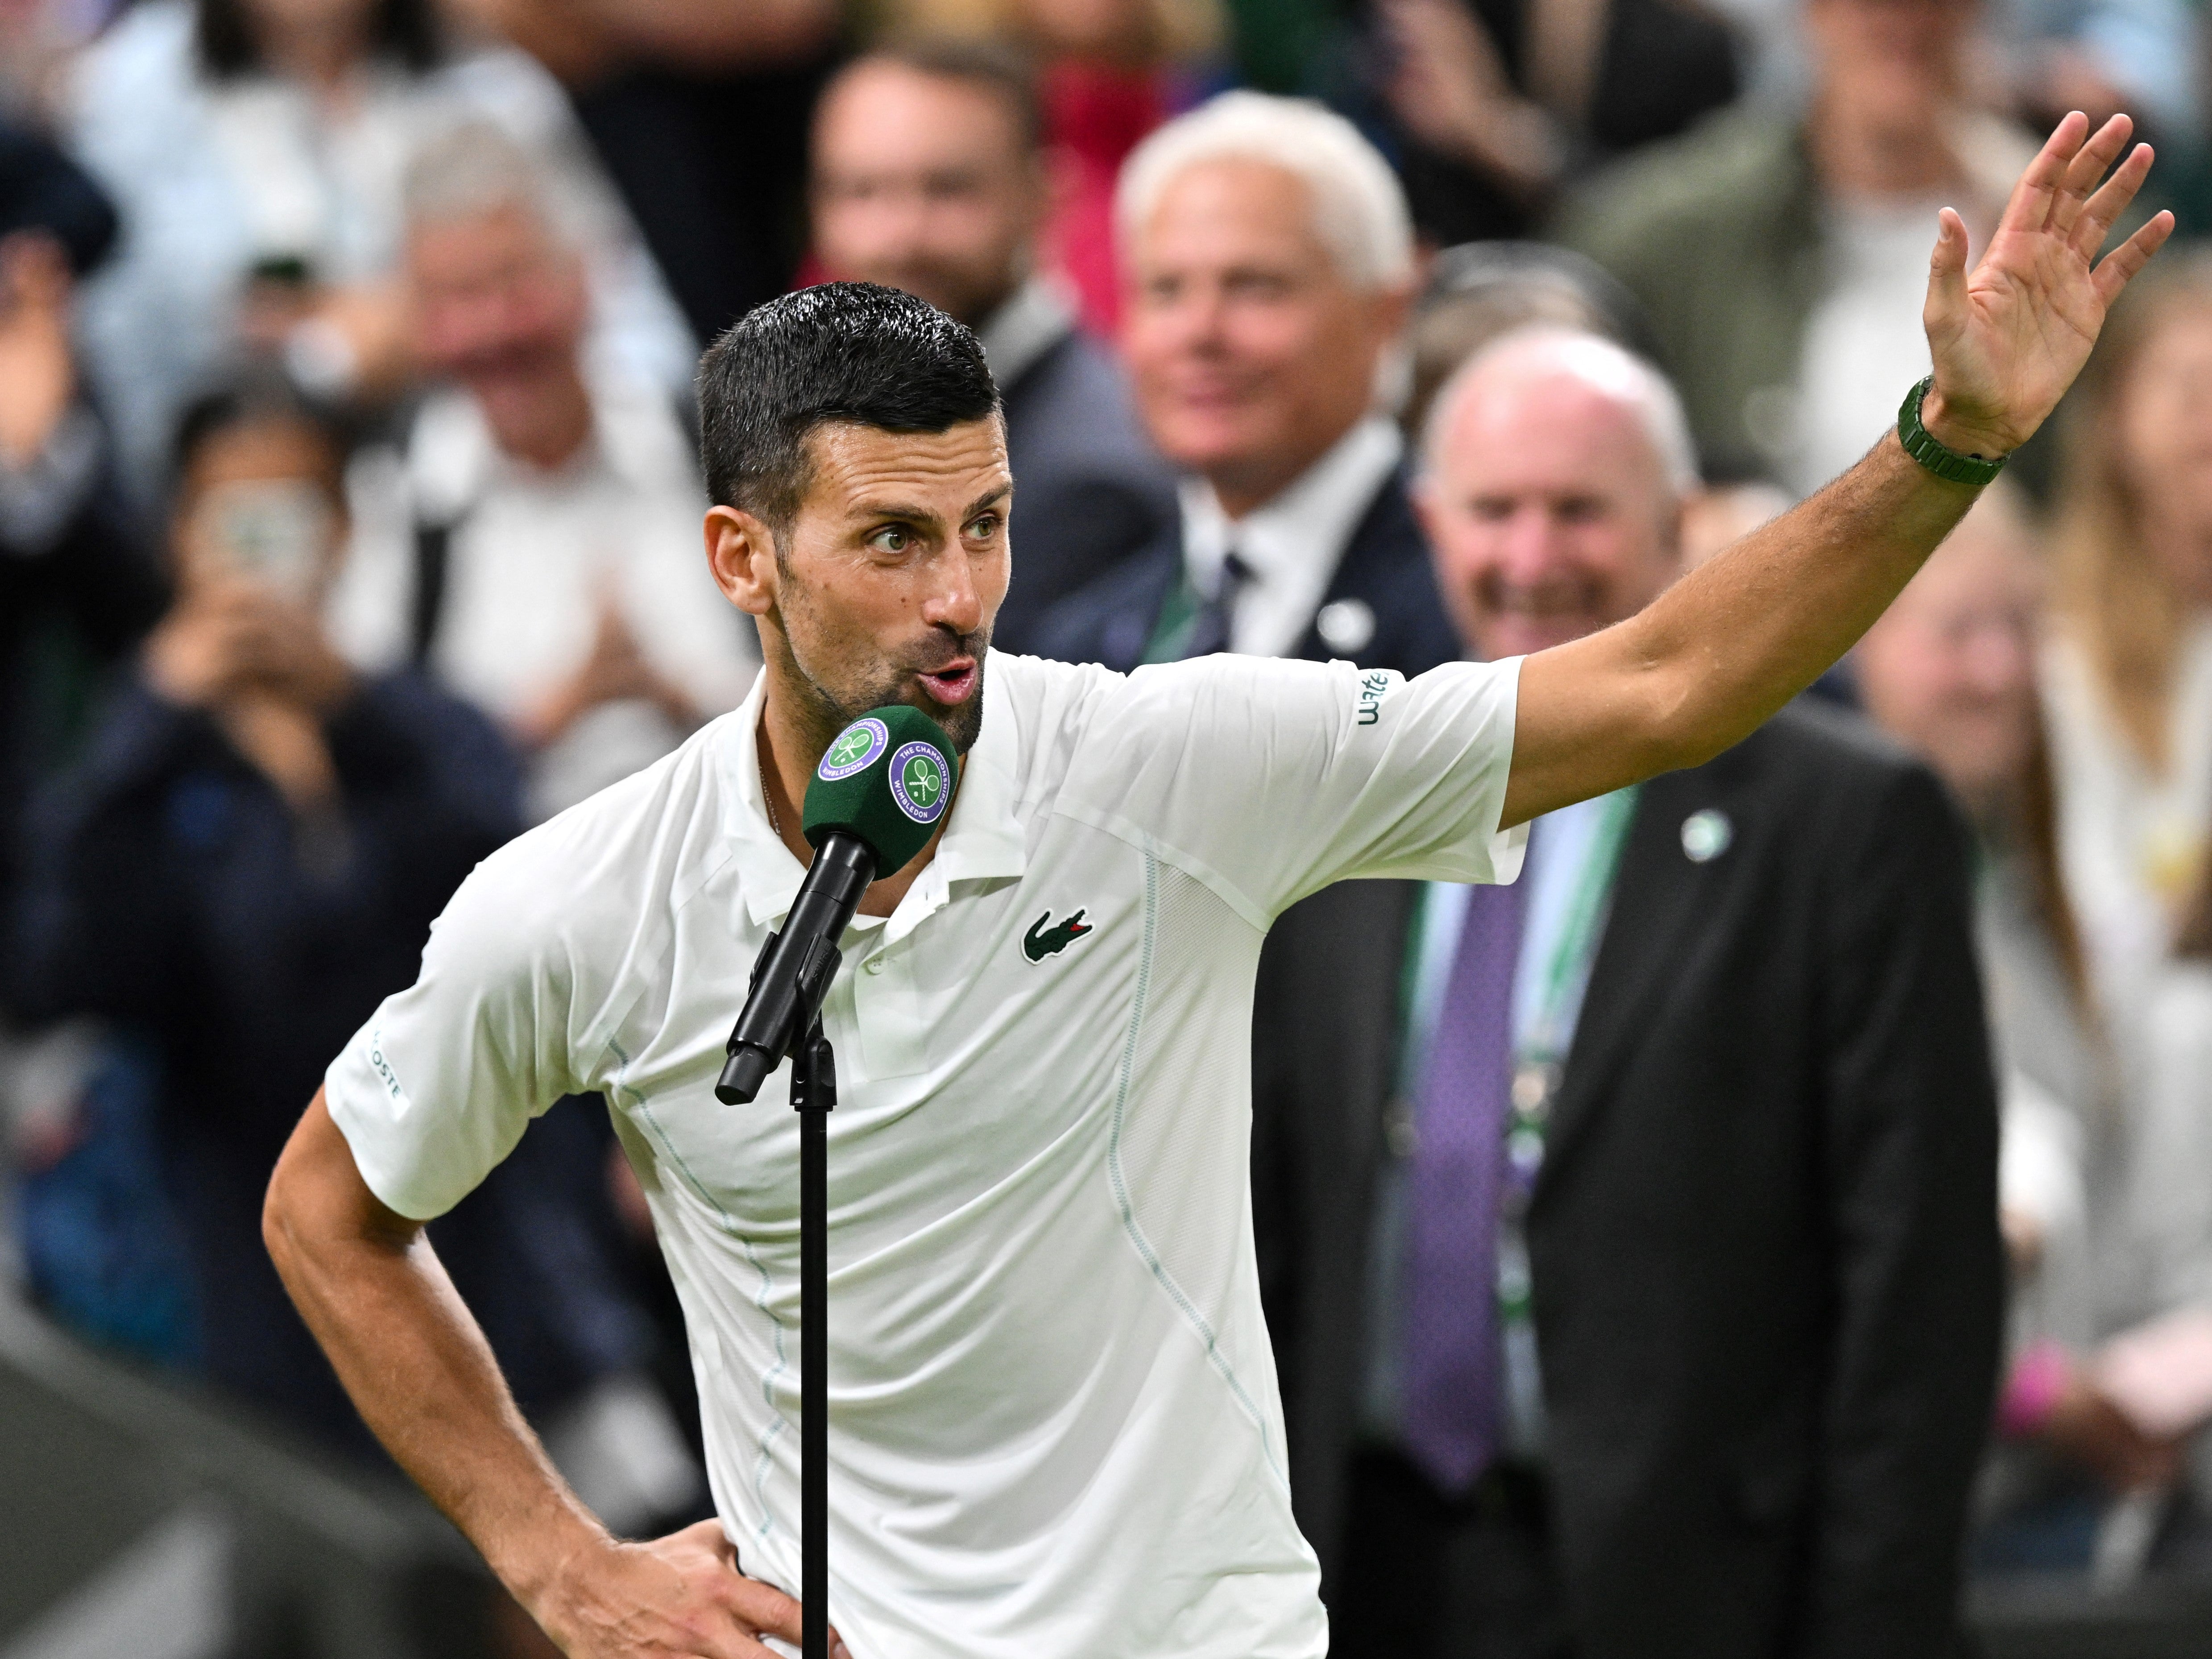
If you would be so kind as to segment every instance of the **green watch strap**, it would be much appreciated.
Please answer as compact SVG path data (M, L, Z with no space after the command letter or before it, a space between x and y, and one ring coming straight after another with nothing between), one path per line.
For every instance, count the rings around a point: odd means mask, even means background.
M1900 442L1906 453L1929 472L1948 480L1975 486L1987 485L2002 472L2008 457L1990 459L1960 453L1945 446L1926 429L1920 418L1923 401L1934 380L1931 374L1911 387L1900 407L1898 428Z

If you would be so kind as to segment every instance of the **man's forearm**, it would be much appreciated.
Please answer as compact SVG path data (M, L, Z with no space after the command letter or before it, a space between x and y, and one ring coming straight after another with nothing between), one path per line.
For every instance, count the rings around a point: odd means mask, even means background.
M1680 739L1688 750L1682 763L1698 763L1740 741L1834 664L1863 636L1972 506L1978 490L1937 477L1906 455L1893 430L1861 463L1806 501L1690 574L1630 623L1638 655L1678 665Z
M1664 770L1705 761L1747 735L1853 644L1973 502L1973 489L1940 479L1908 457L1893 432L1860 465L1804 505L1702 568L1630 622L1529 659L1522 673L1512 772L1503 820L1507 825ZM2132 123L2118 115L2094 134L2079 112L2065 117L2021 178L1979 262L1969 271L1966 227L1953 209L1941 210L1923 315L1935 373L1920 415L1929 435L1958 455L2001 458L2024 444L2054 409L2086 362L2110 306L2173 230L2173 215L2163 211L2100 259L2112 225L2135 197L2152 163L2148 146L2125 151Z
M371 1431L526 1606L571 1555L607 1536L555 1470L516 1407L480 1329L419 1228L348 1189L360 1179L319 1093L276 1171L264 1217L266 1243L289 1291Z
M1749 734L1842 656L1860 638L1972 504L1977 490L1936 477L1906 455L1893 431L1857 465L1810 499L1691 573L1636 617L1588 638L1531 657L1522 669L1514 770L1504 820L1509 825L1666 770L1702 763ZM1623 697L1623 684L1641 689Z

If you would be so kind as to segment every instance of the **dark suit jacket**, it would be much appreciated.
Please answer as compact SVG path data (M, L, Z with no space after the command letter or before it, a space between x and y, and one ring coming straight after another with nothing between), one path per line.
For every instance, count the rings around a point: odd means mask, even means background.
M1174 478L1138 424L1121 374L1104 351L1073 328L1002 390L1011 469L1018 483L1012 520L1012 579L995 623L994 643L1009 651L1034 651L1036 627L1052 604L1154 539L1177 518Z
M1996 1103L1971 927L1966 840L1938 784L1842 715L1800 704L1712 763L1647 783L1628 840L1530 1217L1534 1303L1549 1419L1555 1547L1583 1659L1762 1659L1802 1655L1911 1659L1950 1647L1966 1496L1988 1421L1998 1354L2002 1284L1995 1196ZM1264 1297L1285 1393L1294 1504L1328 1572L1340 1553L1344 1492L1363 1369L1376 1336L1365 1306L1373 1202L1400 1023L1401 965L1415 887L1376 882L1334 887L1285 915L1261 967L1255 1042L1255 1213ZM1708 863L1685 856L1682 823L1706 807L1728 814L1734 841Z
M1350 653L1332 648L1310 623L1293 656L1316 661L1348 654L1364 665L1416 675L1462 654L1437 593L1427 549L1407 498L1405 476L1401 471L1387 478L1357 524L1323 597L1322 605L1349 599L1367 605L1375 620L1370 642ZM1055 605L1044 619L1035 647L1039 654L1073 662L1097 662L1122 672L1137 666L1165 603L1182 580L1184 557L1178 514L1150 545Z

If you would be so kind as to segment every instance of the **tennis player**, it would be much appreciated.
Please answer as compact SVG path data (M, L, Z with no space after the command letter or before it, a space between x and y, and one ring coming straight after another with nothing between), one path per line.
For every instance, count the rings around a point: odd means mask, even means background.
M1009 476L995 389L969 331L909 297L862 285L816 288L755 311L714 344L701 369L708 560L728 600L757 618L766 665L748 702L659 763L514 842L477 869L435 927L416 986L388 1000L332 1066L275 1173L265 1231L286 1281L372 1429L574 1659L758 1656L799 1634L797 1524L798 1129L778 1079L750 1107L721 1107L711 1091L753 959L801 883L805 782L842 726L872 705L904 702L939 720L964 760L930 847L869 890L825 1012L843 1092L830 1123L831 1617L859 1659L1315 1659L1328 1644L1313 1555L1292 1523L1276 1382L1260 1310L1246 1194L1249 1008L1255 957L1273 917L1304 894L1347 877L1510 881L1527 819L1731 746L1836 659L1887 604L2082 367L2111 301L2171 232L2164 214L2092 267L2150 162L2118 117L2095 135L2074 114L2038 155L1972 275L1960 220L1942 213L1926 312L1934 382L1861 465L1796 511L1699 569L1626 623L1524 660L1451 665L1421 677L1228 655L1119 675L987 651L1008 572ZM562 1483L527 1429L422 1230L475 1186L557 1097L601 1092L648 1198L690 1331L719 1520L651 1542L612 1538Z

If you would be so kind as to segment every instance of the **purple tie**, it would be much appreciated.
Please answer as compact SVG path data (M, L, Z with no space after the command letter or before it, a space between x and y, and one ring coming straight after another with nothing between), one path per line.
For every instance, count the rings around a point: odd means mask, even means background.
M1528 877L1510 886L1482 885L1471 889L1456 952L1419 1082L1407 1187L1401 1389L1403 1448L1442 1494L1455 1497L1469 1489L1494 1455L1499 1427L1501 1359L1496 1318L1497 1239L1510 1084L1512 993L1523 927Z

